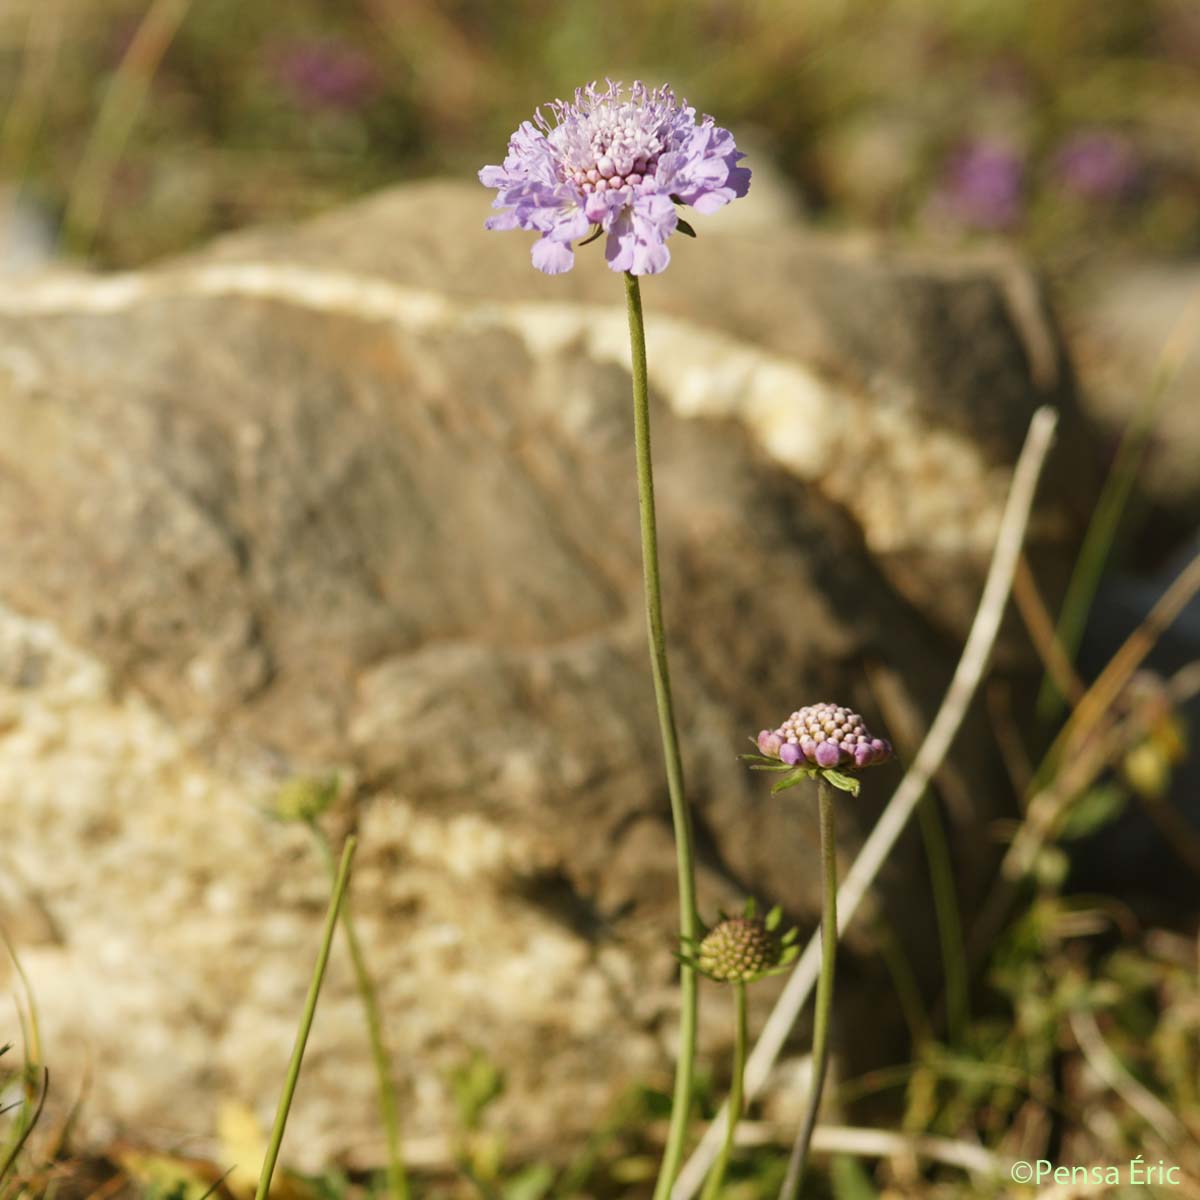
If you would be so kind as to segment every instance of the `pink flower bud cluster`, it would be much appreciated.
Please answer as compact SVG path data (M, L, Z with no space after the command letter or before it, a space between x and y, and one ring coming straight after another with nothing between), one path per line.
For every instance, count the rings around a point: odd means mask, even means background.
M871 735L860 715L840 706L829 703L820 703L794 711L776 730L762 730L756 740L763 756L777 758L786 765L800 765L806 762L822 768L862 768L882 763L892 756L892 747L888 741Z

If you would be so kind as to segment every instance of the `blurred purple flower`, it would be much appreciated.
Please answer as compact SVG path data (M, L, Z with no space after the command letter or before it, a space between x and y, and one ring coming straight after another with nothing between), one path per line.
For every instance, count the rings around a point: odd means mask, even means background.
M547 274L565 273L574 265L574 244L592 231L607 233L605 256L611 269L639 275L662 272L670 261L665 242L678 226L677 202L708 214L748 192L751 171L737 165L742 156L731 134L706 116L697 124L695 109L678 100L668 86L651 89L636 81L627 96L622 85L608 80L604 89L594 84L576 90L573 104L558 99L548 104L549 119L540 110L511 136L503 166L488 165L479 172L480 182L498 192L492 206L502 211L488 220L486 228L500 230L519 228L542 234L532 249L533 265Z
M377 88L377 76L370 58L358 48L334 41L307 40L290 42L279 48L274 57L275 74L297 103L308 109L351 111L359 108L373 96Z
M997 140L982 139L967 144L950 159L938 198L938 208L955 221L972 228L984 230L1006 230L1015 226L1021 217L1024 165L1021 156L1007 144Z
M1055 174L1063 187L1088 200L1114 199L1126 194L1138 180L1139 164L1135 149L1123 135L1104 130L1090 130L1076 133L1061 144L1053 159Z

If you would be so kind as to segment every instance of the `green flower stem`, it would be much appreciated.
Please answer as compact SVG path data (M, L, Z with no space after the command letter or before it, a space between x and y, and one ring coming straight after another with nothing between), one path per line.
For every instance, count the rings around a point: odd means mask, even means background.
M736 1129L744 1108L744 1075L747 1047L747 1022L746 983L737 980L734 984L735 1038L732 1081L728 1101L728 1118L725 1138L716 1161L703 1190L701 1200L717 1200L734 1144Z
M393 1080L392 1066L383 1033L383 1026L375 990L357 934L350 905L343 904L340 916L364 1016L377 1078L378 1106L386 1137L388 1153L388 1193L392 1200L408 1200L409 1188L402 1154L398 1103ZM328 839L314 819L309 824L331 878L336 879L337 865Z
M266 1200L279 1153L309 1034L311 1028L339 914L349 881L351 863L358 840L352 836L346 840L326 917L319 954L314 969L270 1138L254 1200Z
M683 946L694 945L699 928L695 898L695 875L691 818L684 794L682 766L674 717L663 625L652 468L645 334L638 279L627 271L625 278L631 346L635 439L644 584L650 655L675 835L680 909L680 932ZM679 1047L670 1128L653 1200L667 1200L681 1163L691 1114L697 1022L697 975L694 967L682 961Z
M805 1120L792 1150L784 1183L780 1193L780 1200L796 1200L803 1178L827 1072L829 1023L832 1009L837 945L837 877L834 793L830 784L822 778L818 780L818 790L823 896L821 927L822 958L816 998L812 1055L813 1077Z

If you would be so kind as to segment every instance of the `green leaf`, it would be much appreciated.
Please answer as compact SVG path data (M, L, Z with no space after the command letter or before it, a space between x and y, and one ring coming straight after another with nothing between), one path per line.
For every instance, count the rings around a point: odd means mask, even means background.
M503 1200L539 1200L548 1194L554 1182L556 1174L553 1168L547 1163L537 1163L525 1168L505 1183L502 1189Z
M678 231L689 237L693 238L697 237L696 231L687 221L680 217L677 217L677 227Z
M870 1176L857 1160L845 1155L837 1155L830 1161L830 1182L835 1200L876 1200L879 1194L873 1185Z
M1081 796L1071 805L1060 832L1062 840L1073 840L1085 837L1109 824L1118 817L1123 810L1129 798L1129 792L1117 782L1098 785Z
M772 795L797 785L813 777L814 773L810 768L798 767L793 769L785 776L773 784L770 790Z
M777 904L770 909L765 918L764 923L768 931L774 931L778 926L782 918L782 908Z
M855 796L859 795L860 787L860 782L856 777L848 775L831 768L822 768L819 772L831 786Z
M585 246L597 240L601 235L603 230L601 225L595 224L588 236L584 239L577 243L577 247Z
M503 1073L482 1051L475 1049L468 1061L451 1072L449 1081L462 1128L469 1130L477 1128L482 1115L488 1106L502 1094L505 1084Z
M743 916L748 919L753 919L757 914L757 900L753 897L748 897L745 901L743 907Z

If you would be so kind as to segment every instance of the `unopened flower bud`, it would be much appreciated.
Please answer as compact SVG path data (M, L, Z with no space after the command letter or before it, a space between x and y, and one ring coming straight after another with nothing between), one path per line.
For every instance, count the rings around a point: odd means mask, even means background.
M784 741L779 735L768 730L762 730L758 736L757 744L761 753L766 756L773 757L778 757Z
M818 766L828 768L836 767L840 761L841 753L839 746L832 741L826 740L817 744L813 755Z
M338 780L335 775L322 778L296 777L286 782L277 792L273 807L274 815L284 821L312 821L321 816L332 804L338 794Z
M697 958L699 969L711 978L720 982L746 982L778 965L782 954L781 942L762 919L742 916L723 919L700 942Z
M806 762L825 769L861 769L887 761L892 756L892 747L887 740L872 736L859 714L837 705L823 703L799 709L788 717L778 729L761 731L757 739L759 750L766 757L777 758L786 766L802 765Z

